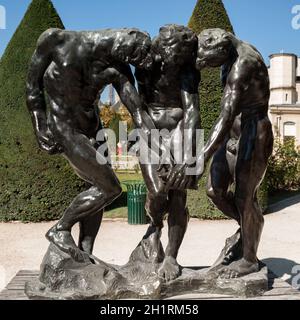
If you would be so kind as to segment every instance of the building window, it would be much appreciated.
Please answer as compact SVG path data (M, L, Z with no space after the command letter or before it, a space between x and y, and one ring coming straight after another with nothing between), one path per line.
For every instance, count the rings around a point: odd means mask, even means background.
M294 140L296 136L296 124L293 122L285 122L284 124L284 128L283 137L285 142L287 141Z
M286 99L285 99L287 103L288 99L288 94L286 94Z

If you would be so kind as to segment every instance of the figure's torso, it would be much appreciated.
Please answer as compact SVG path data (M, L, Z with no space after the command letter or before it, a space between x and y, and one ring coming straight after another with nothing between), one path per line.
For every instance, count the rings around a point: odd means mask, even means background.
M224 96L232 94L231 90L232 84L238 84L239 88L243 88L238 100L239 102L239 113L244 114L250 114L267 113L270 94L269 83L269 77L267 68L259 52L253 47L247 43L243 43L240 55L235 62L227 78L227 84L224 91Z
M97 46L94 42L94 38L90 38L84 34L72 32L66 34L66 40L54 49L52 62L45 74L44 81L48 94L57 96L67 104L72 104L79 101L85 105L93 103L98 93L105 85L107 81L103 76L103 72L110 67L111 61L104 55L96 55Z
M267 117L268 105L270 92L269 87L269 80L268 71L260 54L254 47L246 43L242 43L241 54L237 59L230 69L229 73L223 78L226 82L224 90L223 99L227 96L229 96L233 93L230 87L235 82L240 83L244 86L243 94L239 97L240 103L237 115L232 126L228 138L233 142L230 144L236 144L236 147L241 134L241 125L251 119L257 121L262 117ZM228 65L223 69L228 72Z
M180 69L170 67L168 68L161 65L161 63L156 63L151 71L144 71L135 73L139 84L139 92L142 96L144 104L157 129L164 129L173 130L183 118L184 115L181 94L182 87L181 86L181 76Z
M111 58L104 52L99 51L101 48L96 41L99 37L95 36L97 34L88 32L84 33L70 32L64 32L65 39L55 48L53 48L53 55L52 62L48 68L44 76L44 83L45 89L51 100L54 101L50 110L56 118L69 123L73 127L85 131L90 131L94 127L99 127L99 116L97 106L97 101L101 92L107 84L111 83L115 74L111 72L113 63Z

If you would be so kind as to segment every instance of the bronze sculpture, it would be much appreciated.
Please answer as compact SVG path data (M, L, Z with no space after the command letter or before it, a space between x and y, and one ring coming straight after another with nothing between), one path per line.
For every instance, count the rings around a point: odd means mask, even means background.
M101 165L98 158L103 155L95 153L98 146L96 139L97 132L102 129L95 101L103 88L108 84L112 83L130 112L137 127L147 130L151 125L141 107L140 99L134 86L134 80L129 63L137 67L151 65L151 57L149 53L151 42L149 35L136 29L111 29L93 32L74 32L57 29L50 29L41 35L30 65L27 86L27 103L32 119L35 132L40 148L50 154L63 153L79 176L92 185L90 189L79 194L73 201L60 220L47 234L47 238L63 251L71 254L73 258L80 261L84 260L84 252L91 255L93 248L94 242L102 220L102 210L120 195L122 191L120 184L117 178L109 164ZM80 222L80 230L79 249L76 245L71 235L71 228L76 222ZM50 101L49 114L47 114L44 92L44 88L47 93Z
M199 69L208 66L222 66L222 78L224 82L224 93L221 105L222 111L204 149L204 160L206 161L213 156L210 172L208 194L223 213L236 220L240 225L241 238L234 236L235 241L227 253L219 271L226 278L239 277L259 271L259 262L257 258L257 250L263 226L264 220L257 196L257 191L266 171L268 160L272 152L273 144L272 126L268 116L268 106L270 94L268 70L259 52L253 46L238 39L230 33L217 29L204 31L199 36L199 43L197 65ZM237 126L240 131L235 159L226 157L231 148L230 139L236 131ZM235 191L233 198L228 190L233 177L230 173L229 166L234 166L234 175Z
M46 235L51 243L43 261L39 281L28 284L26 291L29 296L69 298L84 296L105 298L134 297L160 297L190 290L211 290L222 292L232 290L230 282L222 283L222 278L230 278L237 292L259 293L266 290L268 282L266 268L261 268L256 255L263 224L263 217L257 201L257 190L266 170L267 162L272 150L273 138L271 126L268 116L269 84L267 69L259 52L252 46L239 40L233 35L221 29L204 30L198 37L185 26L167 25L160 29L159 35L151 42L149 35L136 29L111 29L93 32L75 32L52 29L42 34L30 66L27 87L27 102L40 148L50 153L62 153L69 161L79 176L91 184L91 188L76 197L61 219ZM112 202L121 192L120 184L110 165L99 163L97 133L101 128L94 103L105 84L113 83L122 101L129 110L138 129L149 138L153 137L153 129L165 130L160 152L169 148L170 156L153 163L140 158L140 165L148 190L146 209L151 218L151 223L143 239L131 255L128 263L124 267L109 265L92 256L93 245L101 223L103 208ZM177 262L177 255L188 224L188 210L186 206L187 189L196 189L206 164L213 156L207 193L220 210L240 224L240 229L230 238L215 264L207 270L193 271L187 268L182 269ZM200 71L206 67L222 67L224 94L221 104L221 113L202 152L197 154L196 133L200 126L198 87L200 82ZM168 212L169 242L164 253L160 240L164 217ZM80 222L80 239L77 247L71 235L71 228L76 222ZM44 88L50 99L50 111L47 117ZM135 75L138 85L138 92L133 85L135 81L129 63L136 67ZM178 144L187 143L187 147L180 151L182 158L176 156ZM257 276L249 281L243 277L253 273ZM234 195L229 189L234 183L235 189ZM154 139L155 147L159 143ZM195 171L187 170L196 167Z
M208 189L208 194L215 204L225 215L236 220L241 227L236 234L229 239L221 255L212 269L226 278L240 277L259 270L259 262L256 255L264 220L257 198L257 191L266 171L268 160L272 152L273 142L272 127L268 117L268 105L270 93L268 71L261 55L252 45L239 40L232 34L220 29L209 29L203 31L198 37L199 41L197 63L197 68L201 70L206 67L222 67L222 78L224 86L224 91L221 106L221 113L215 125L212 129L203 151L198 160L201 167L198 173L200 178L204 171L203 160L207 163L212 156ZM170 186L179 173L169 173L168 182ZM234 182L235 188L234 195L229 188ZM238 142L234 142L238 138Z
M169 142L172 156L176 148L175 137L178 131L183 135L185 130L189 131L186 143L189 147L183 151L182 161L179 165L193 165L192 155L195 150L195 131L200 128L200 116L199 111L198 88L200 80L200 75L195 66L198 41L196 35L187 27L175 25L166 25L160 29L159 35L152 42L152 54L153 64L151 68L147 70L138 67L135 74L138 84L138 88L144 108L149 114L157 130L166 130L170 133L163 138ZM162 176L167 174L170 167L177 168L178 164L173 162L160 165L151 163L141 163L141 168L148 191L146 206L147 212L151 218L151 224L144 238L146 239L151 236L153 240L152 245L157 261L164 260L158 274L167 280L175 279L180 273L180 268L176 260L178 252L186 230L188 221L188 210L186 206L187 195L185 189L196 188L196 176L186 176L180 187L174 185L170 188L165 188L165 184ZM164 258L160 244L160 236L164 217L168 212L169 241Z

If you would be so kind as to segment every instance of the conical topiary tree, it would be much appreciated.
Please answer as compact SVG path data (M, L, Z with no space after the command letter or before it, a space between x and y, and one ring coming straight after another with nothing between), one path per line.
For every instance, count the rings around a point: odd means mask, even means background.
M220 104L223 90L220 78L220 69L216 68L209 68L201 71L201 81L199 90L200 100L201 128L205 130L204 133L206 139L209 133L220 113ZM233 28L231 24L222 0L198 0L188 24L188 27L198 34L205 29L212 28L221 28L233 33ZM206 195L207 171L200 181L198 191L188 191L188 206L191 215L207 219L219 218L223 216L210 201Z
M207 69L203 70L201 75L200 94L201 123L205 133L206 138L220 112L220 103L222 95L222 86L220 78L220 70L216 68L212 69ZM222 0L198 0L191 17L188 26L197 34L208 28L220 28L233 33L233 28L231 24Z
M51 27L64 28L63 23L50 0L33 0L4 53L0 61L0 220L19 220L36 221L57 218L66 206L82 187L83 183L74 175L67 162L60 156L49 156L38 149L29 115L25 104L25 86L28 64L34 51L38 37L42 32Z

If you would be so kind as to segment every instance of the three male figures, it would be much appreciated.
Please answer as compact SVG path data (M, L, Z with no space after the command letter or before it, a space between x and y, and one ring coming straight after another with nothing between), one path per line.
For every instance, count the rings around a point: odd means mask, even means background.
M172 163L166 166L164 171L160 165L148 163L141 163L141 167L149 192L147 200L147 210L151 217L152 221L145 238L151 237L155 257L159 260L163 258L159 239L165 213L169 212L169 242L159 274L169 281L181 273L176 257L186 229L188 217L186 206L186 188L195 188L196 178L186 174L186 168L192 164L191 158L195 149L195 132L200 126L198 92L200 76L195 67L198 39L192 32L184 27L170 25L161 29L158 38L154 40L152 46L148 36L135 30L108 30L101 32L78 33L52 30L42 36L31 64L28 86L28 105L31 112L38 139L42 148L51 153L62 151L80 176L93 185L90 189L76 197L59 222L47 234L48 239L79 260L84 258L83 252L90 254L100 225L102 216L99 212L119 195L120 191L119 183L109 165L101 165L96 161L95 136L99 128L94 102L101 88L108 83L113 83L125 105L131 113L137 127L142 128L147 132L154 128L171 130L175 132L166 137L170 145L176 141L176 132L188 129L187 142L189 146L183 155L183 164ZM222 110L234 108L229 122L224 113L211 135L205 150L205 161L209 159L228 135L232 119L238 114L239 106L248 101L241 99L231 106L234 95L229 91L226 96L231 97ZM225 51L217 49L218 54L212 55L213 59L207 54L208 65L215 66L223 64L228 66L228 76L234 63L231 44ZM248 130L241 138L247 139L250 130L254 139L259 118L250 116L251 121L246 122ZM71 235L71 228L77 222L81 222L81 234L78 249ZM50 114L47 122L43 95L44 84L50 99ZM128 62L137 67L136 76L139 86L140 97L133 86L134 81ZM212 49L199 46L198 53L198 65L204 64L205 59L200 58ZM247 273L250 269L245 268L241 271L231 270L229 276L235 276ZM216 48L223 46L223 41L216 37ZM243 253L249 249L248 241L244 241ZM252 159L252 150L248 151L246 159ZM260 233L260 225L256 228L256 233Z

